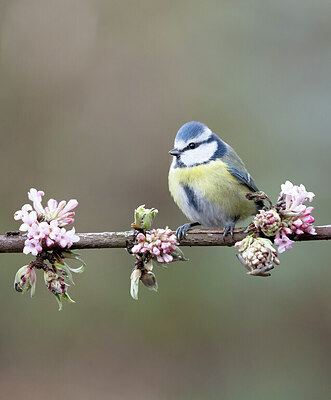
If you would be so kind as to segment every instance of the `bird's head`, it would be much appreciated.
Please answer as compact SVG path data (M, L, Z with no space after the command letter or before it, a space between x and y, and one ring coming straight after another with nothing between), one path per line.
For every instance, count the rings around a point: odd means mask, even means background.
M207 163L218 158L221 158L226 152L226 144L218 138L207 126L199 122L191 121L182 126L177 133L175 140L175 148L171 150L168 153L175 157L172 166L176 168L179 167L190 167Z

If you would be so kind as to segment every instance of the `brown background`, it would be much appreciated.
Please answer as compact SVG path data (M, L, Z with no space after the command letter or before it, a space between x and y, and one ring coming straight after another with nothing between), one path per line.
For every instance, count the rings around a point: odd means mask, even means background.
M17 229L19 225L11 217L27 200L26 193L30 187L46 190L46 198L79 199L75 227L80 232L128 229L134 208L143 203L161 210L155 225L175 227L187 221L171 200L167 187L169 154L176 132L183 123L193 119L203 121L238 151L258 185L275 200L281 183L288 179L316 193L314 217L319 225L330 223L331 29L331 7L329 1L189 1L14 0L0 2L0 106L1 232ZM236 260L233 248L203 248L185 249L191 262L171 265L167 270L157 270L159 294L141 288L139 303L129 297L129 278L133 260L124 250L92 250L81 252L89 265L86 273L76 278L77 285L69 290L77 304L64 304L64 310L59 314L55 299L46 291L39 273L35 299L13 292L13 280L16 270L30 260L25 255L1 255L0 389L2 398L49 399L255 399L326 399L330 395L331 273L329 243L298 243L292 251L281 256L281 264L269 279L249 278Z

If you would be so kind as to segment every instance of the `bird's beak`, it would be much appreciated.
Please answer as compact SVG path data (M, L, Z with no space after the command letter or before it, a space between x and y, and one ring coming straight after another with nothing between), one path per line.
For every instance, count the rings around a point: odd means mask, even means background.
M169 151L169 153L170 155L175 156L176 156L176 157L180 155L180 151L177 149L175 148Z

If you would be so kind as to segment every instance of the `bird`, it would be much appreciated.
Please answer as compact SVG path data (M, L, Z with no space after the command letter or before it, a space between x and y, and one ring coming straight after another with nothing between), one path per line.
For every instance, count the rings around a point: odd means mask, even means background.
M178 131L175 139L174 148L168 152L173 157L168 176L169 190L176 204L191 222L178 227L176 234L179 241L185 237L188 230L195 226L201 225L208 228L223 228L223 238L229 233L233 238L233 230L237 222L257 213L264 205L262 200L255 201L247 199L246 194L260 191L248 171L243 162L231 146L221 139L204 124L200 122L192 121L185 123Z

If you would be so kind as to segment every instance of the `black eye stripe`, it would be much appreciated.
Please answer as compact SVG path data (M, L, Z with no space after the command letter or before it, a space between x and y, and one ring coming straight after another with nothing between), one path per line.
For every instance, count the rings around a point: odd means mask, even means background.
M201 142L191 142L185 147L182 149L182 153L183 152L187 150L191 150L190 144L191 145L192 143L196 146L193 148L196 148L200 146L201 145L213 142L215 139L212 137L210 137L210 138Z
M194 149L198 147L203 143L205 142L196 143L193 142L189 143L185 148L184 147L182 151L184 151ZM194 147L190 147L190 145L191 145L194 144Z

